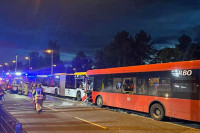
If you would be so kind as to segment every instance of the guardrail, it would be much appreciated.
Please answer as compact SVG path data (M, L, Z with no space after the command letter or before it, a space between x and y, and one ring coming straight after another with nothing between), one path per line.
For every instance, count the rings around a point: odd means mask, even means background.
M12 115L10 115L5 109L1 108L0 108L0 133L26 133L22 128L21 122L20 124Z

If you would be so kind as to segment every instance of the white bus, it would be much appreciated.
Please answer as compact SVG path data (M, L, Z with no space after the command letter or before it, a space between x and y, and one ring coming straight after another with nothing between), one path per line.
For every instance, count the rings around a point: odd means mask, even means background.
M86 72L78 72L71 74L63 73L59 73L52 75L37 75L37 82L42 84L42 87L46 93L53 94L56 96L62 96L73 97L80 101L85 94L84 90L85 86Z

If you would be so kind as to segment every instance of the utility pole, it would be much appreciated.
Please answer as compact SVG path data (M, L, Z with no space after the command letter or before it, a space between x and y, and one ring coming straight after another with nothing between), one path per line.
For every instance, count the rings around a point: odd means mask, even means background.
M15 70L15 74L17 71L17 61L18 55L16 53L16 61Z

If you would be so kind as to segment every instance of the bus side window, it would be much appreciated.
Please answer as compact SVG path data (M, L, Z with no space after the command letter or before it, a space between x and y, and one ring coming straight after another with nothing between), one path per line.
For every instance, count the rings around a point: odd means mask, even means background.
M130 94L134 93L135 89L135 86L133 78L124 78L123 85L123 92L125 93L129 93Z
M152 95L157 96L158 95L159 81L160 78L149 78L149 89L148 87L149 92L148 90L149 95Z
M102 91L107 92L112 92L113 90L112 86L113 84L113 80L111 76L112 75L106 75L104 78L102 87Z
M136 90L137 88L137 94L147 94L147 91L145 79L138 79L137 81L137 85Z
M103 91L104 87L103 80L104 80L104 76L102 75L95 75L94 78L94 83L96 84L93 84L93 88L94 86L93 90L96 91Z
M121 93L122 91L122 78L113 78L113 92L117 93Z

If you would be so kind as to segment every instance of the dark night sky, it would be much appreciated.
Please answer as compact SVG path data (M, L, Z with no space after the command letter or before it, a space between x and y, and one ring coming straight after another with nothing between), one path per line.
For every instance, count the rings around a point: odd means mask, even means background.
M22 57L27 56L30 50L36 50L42 54L41 50L45 48L50 40L57 40L59 45L61 46L61 59L65 61L71 60L78 51L83 50L86 54L93 55L97 49L102 48L110 42L111 42L115 34L120 31L125 30L129 32L133 36L142 29L144 30L152 36L152 40L157 44L157 47L164 47L175 43L180 35L185 34L189 35L196 41L200 41L200 0L123 0L0 0L0 52L1 54L0 63L11 61L15 59L15 54L18 53L22 61Z

